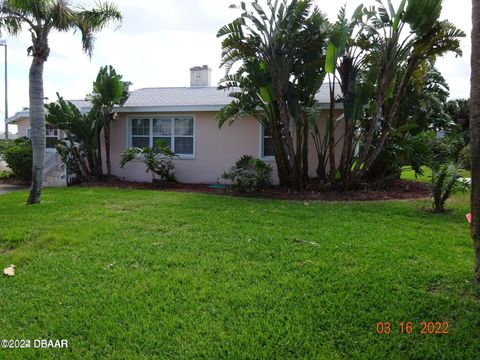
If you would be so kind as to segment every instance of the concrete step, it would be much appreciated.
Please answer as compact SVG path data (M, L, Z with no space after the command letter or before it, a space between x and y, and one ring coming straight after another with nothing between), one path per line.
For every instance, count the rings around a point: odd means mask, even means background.
M61 177L65 175L64 171L60 171L56 170L54 171L52 171L46 174L46 176L57 177Z
M64 181L60 181L48 180L46 182L45 180L43 186L46 187L64 187L66 186Z

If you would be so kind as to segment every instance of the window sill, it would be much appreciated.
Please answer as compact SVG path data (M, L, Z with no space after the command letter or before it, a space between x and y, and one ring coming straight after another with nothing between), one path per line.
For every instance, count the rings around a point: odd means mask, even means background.
M273 157L262 157L259 159L265 162L275 162L275 157L271 156Z
M177 155L172 159L177 160L195 160L195 155Z
M177 155L173 157L172 158L173 161L180 160L195 160L195 156L193 155ZM141 162L144 160L144 156L142 155L132 160L132 162ZM160 158L164 158L166 157L162 157Z

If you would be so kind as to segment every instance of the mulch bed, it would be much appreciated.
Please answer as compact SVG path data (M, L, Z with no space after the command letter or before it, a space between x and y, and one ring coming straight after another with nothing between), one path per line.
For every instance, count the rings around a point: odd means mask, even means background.
M76 186L81 187L98 187L148 190L163 191L186 192L202 193L224 195L231 195L252 198L260 198L290 200L311 201L315 200L334 201L371 201L401 199L422 199L431 197L431 192L428 184L412 181L396 180L384 188L375 190L369 189L345 192L325 191L311 191L293 192L277 186L269 188L253 193L234 193L226 189L213 189L204 184L183 184L177 183L162 187L149 183L129 182L116 179L109 180L85 183Z

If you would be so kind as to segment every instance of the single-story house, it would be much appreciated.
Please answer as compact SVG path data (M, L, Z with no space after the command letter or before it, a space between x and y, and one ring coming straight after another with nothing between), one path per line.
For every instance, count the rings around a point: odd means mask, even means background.
M229 92L210 86L210 69L206 66L190 68L191 87L181 87L144 88L133 91L124 106L118 109L118 116L111 128L111 158L113 175L129 181L151 182L151 175L147 174L143 163L139 161L129 163L122 169L120 165L121 152L130 147L138 147L151 146L156 139L164 139L177 155L175 173L178 181L185 183L212 184L244 154L259 158L272 165L274 169L273 182L278 182L271 140L256 119L245 117L219 128L216 113L224 106L231 102ZM28 109L16 114L9 119L9 123L18 125L18 136L30 136L30 122ZM319 122L326 121L329 103L329 92L328 85L323 85L316 98L325 110L320 113ZM63 134L47 125L47 152L54 153L54 143ZM316 162L315 147L312 139L310 145L310 175L315 176ZM82 99L71 101L82 111L87 112L90 108L90 104ZM337 126L337 137L339 138L344 126ZM343 111L339 108L335 112L339 117Z

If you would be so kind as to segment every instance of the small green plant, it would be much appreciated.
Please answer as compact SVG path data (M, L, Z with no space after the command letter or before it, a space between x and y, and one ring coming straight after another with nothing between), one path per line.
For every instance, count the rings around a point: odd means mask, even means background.
M434 169L432 167L432 173L431 182L433 194L433 211L436 213L443 213L445 210L445 203L451 194L461 191L465 191L468 190L469 186L462 178L461 169L455 162L450 162L445 164L441 164Z
M9 170L2 170L4 171L0 171L0 180L3 180L8 179L12 177L13 177L13 172L12 172Z
M222 175L223 179L231 181L231 186L232 190L242 192L252 192L256 191L260 188L271 185L271 175L273 170L271 166L258 159L248 155L244 155L239 159L231 169Z
M463 140L459 134L455 133L448 134L442 138L438 138L434 132L427 132L416 135L424 144L418 158L419 160L418 165L424 165L428 166L432 172L430 183L433 195L433 199L432 208L434 213L441 213L445 212L445 201L455 192L467 190L469 185L462 180L461 165L458 160L461 151L463 147ZM414 168L416 172L422 176L423 170L417 165L418 169Z
M173 161L175 154L165 142L161 140L157 140L154 147L132 148L125 150L122 154L120 165L122 169L129 162L137 159L143 162L146 166L146 172L152 174L152 182L154 183L163 184L167 182L175 181L174 169L175 165Z
M4 141L0 147L0 154L7 164L13 175L16 179L24 181L30 181L32 176L32 148L30 139L26 138L20 138L12 141Z

